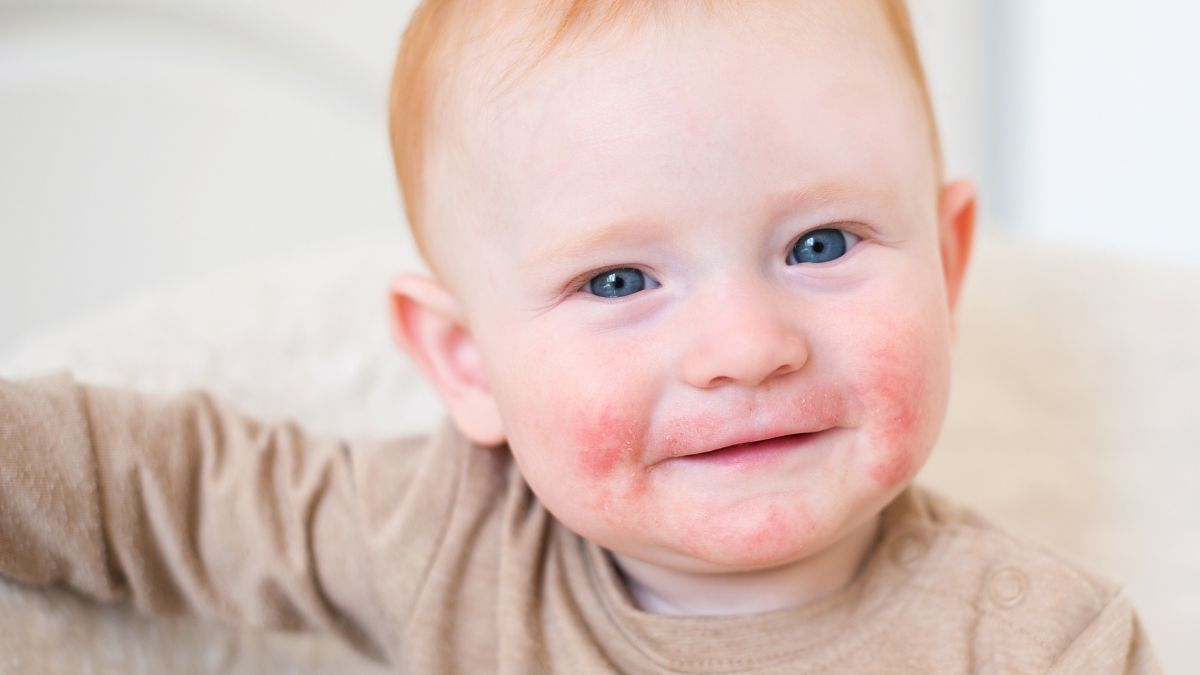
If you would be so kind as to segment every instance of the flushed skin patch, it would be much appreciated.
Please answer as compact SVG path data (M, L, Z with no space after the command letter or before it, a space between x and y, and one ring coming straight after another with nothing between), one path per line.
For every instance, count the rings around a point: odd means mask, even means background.
M510 442L532 487L559 517L589 538L605 541L615 550L632 541L672 542L663 557L697 560L720 569L758 568L802 556L835 536L858 514L882 507L924 462L940 423L948 365L935 345L949 340L938 322L886 309L895 303L885 292L861 311L886 327L857 334L854 344L846 340L860 330L860 316L848 314L808 333L814 361L756 391L742 387L706 389L675 385L653 364L660 352L650 351L598 367L605 375L596 387L575 388L550 380L521 392L517 417L555 408L552 427L538 431L541 438L562 438L564 443L547 443L514 435ZM693 454L719 449L745 429L763 436L821 430L814 441L762 467L718 466ZM586 354L547 357L543 367L568 369L588 366ZM677 328L663 324L664 336L649 339L663 344ZM546 455L525 451L541 447Z
M907 482L924 460L922 453L933 440L928 433L922 433L921 424L928 414L940 417L944 401L933 403L935 409L929 410L928 392L932 388L937 389L936 378L940 375L937 366L922 359L920 346L905 342L906 337L898 337L872 354L874 365L868 391L869 406L873 408L879 421L871 437L871 446L877 450L868 474L887 489Z
M575 446L582 449L578 456L582 471L594 480L600 481L605 479L617 469L628 464L638 453L639 434L633 423L623 418L611 407L605 407L592 421L581 424L575 431L574 438Z
M949 308L939 249L936 175L921 105L899 60L888 58L886 25L852 16L836 16L837 26L815 26L810 41L768 39L708 24L596 45L550 63L515 87L503 109L482 111L478 160L449 186L460 201L454 217L479 219L443 265L461 293L511 451L532 491L559 522L618 555L681 573L725 573L784 566L824 553L864 527L907 484L929 453L942 422L949 379ZM789 254L801 236L818 228L839 228L857 237L844 256L820 265L793 265ZM696 455L742 441L811 432L816 435L751 462L709 462ZM588 278L615 269L635 269L653 283L625 298L599 298L588 293Z

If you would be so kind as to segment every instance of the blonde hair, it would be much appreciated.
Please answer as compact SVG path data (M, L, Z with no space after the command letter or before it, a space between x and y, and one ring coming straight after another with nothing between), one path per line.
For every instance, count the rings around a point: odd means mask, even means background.
M529 18L547 34L539 49L533 40L523 65L530 70L569 38L587 30L595 32L620 26L636 26L654 10L697 6L696 0L544 0L534 3L485 2L481 0L425 0L415 9L403 37L392 77L389 108L389 129L396 173L402 191L407 219L420 250L429 257L423 241L426 165L432 138L436 138L437 112L453 74L470 28L512 20L517 5L538 10ZM934 157L940 175L942 162L939 134L906 0L878 0L893 30L919 90L931 129ZM720 7L736 11L752 4L743 0L704 0L698 4L711 13ZM511 78L520 64L514 62L503 79ZM508 5L509 15L505 16L504 5Z

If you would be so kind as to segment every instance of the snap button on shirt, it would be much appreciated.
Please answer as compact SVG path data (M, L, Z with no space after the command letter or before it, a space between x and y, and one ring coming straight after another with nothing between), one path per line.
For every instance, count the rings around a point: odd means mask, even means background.
M1004 568L993 574L989 587L989 594L992 601L1001 608L1010 608L1019 604L1026 595L1028 588L1028 580L1022 572L1013 568Z

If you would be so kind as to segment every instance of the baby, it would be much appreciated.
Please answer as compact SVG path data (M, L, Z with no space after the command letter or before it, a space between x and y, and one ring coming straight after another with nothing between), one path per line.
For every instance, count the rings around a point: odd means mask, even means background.
M435 276L402 275L391 288L395 335L435 385L454 419L432 438L347 442L306 437L290 424L262 425L200 392L165 398L75 384L67 375L0 385L0 573L30 584L64 583L100 599L130 598L143 611L189 611L241 624L331 631L407 672L870 672L1120 673L1158 670L1134 612L1120 592L910 484L936 441L947 404L954 316L974 233L975 193L967 182L944 182L936 127L903 0L469 2L430 0L417 10L405 37L393 85L392 138L409 221Z

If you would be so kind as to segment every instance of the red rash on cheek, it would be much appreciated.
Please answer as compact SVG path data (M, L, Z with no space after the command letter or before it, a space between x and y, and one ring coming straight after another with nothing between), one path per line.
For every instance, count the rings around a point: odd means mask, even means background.
M628 421L610 406L605 406L596 417L581 425L575 431L575 446L578 450L578 459L581 470L590 478L598 481L606 478L622 465L635 459L639 435L635 425Z
M896 449L887 454L883 455L876 464L872 465L870 472L871 477L883 486L892 487L899 484L907 478L912 468L913 454L911 450L901 449Z
M576 427L574 434L573 458L588 483L588 494L577 495L586 500L592 512L600 514L611 523L644 497L647 489L646 475L641 470L645 459L642 455L643 424L639 424L636 414L624 412L615 404L602 405L599 413L590 418L580 415L585 421Z
M920 359L914 357L914 351L904 345L895 345L876 351L873 356L873 373L868 384L868 399L876 423L871 438L874 454L869 470L870 477L885 487L893 487L908 479L914 468L915 456L920 440L919 428L923 412L921 404L926 397L926 374Z

